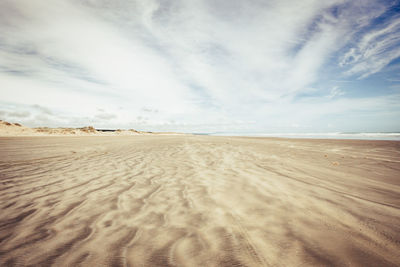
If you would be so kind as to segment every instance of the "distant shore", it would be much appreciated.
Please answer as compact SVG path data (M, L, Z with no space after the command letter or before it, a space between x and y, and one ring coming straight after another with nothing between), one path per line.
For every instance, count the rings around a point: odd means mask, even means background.
M0 137L3 136L121 136L144 135L177 135L182 133L168 132L158 132L140 131L133 129L97 129L92 126L88 126L77 128L57 128L41 127L33 128L27 127L18 123L13 123L0 120Z
M140 131L133 129L115 129L95 128L91 126L76 128L56 128L42 127L32 128L24 126L19 123L13 123L0 120L0 137L3 136L124 136L147 135L190 135L190 134L202 136L223 136L227 137L231 136L256 137L288 138L293 139L339 139L362 140L383 140L400 141L400 132L386 133L334 133L242 133L226 133L222 132L210 133L190 133L168 132L160 132Z
M400 141L400 132L380 133L382 132L348 133L335 132L333 133L222 133L200 134L201 135L224 136L237 136L260 137L270 137L289 138L312 139L341 139L364 140L385 140Z

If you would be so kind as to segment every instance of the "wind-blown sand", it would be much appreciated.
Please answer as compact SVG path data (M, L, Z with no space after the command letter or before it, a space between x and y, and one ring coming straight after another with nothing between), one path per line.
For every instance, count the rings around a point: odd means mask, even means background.
M183 136L41 137L0 137L0 266L105 266L333 266L400 266L400 141L303 140L193 136Z

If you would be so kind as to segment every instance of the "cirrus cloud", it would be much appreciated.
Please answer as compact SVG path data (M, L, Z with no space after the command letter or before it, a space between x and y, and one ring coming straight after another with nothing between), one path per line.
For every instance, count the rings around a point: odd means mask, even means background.
M248 130L255 131L268 131L280 125L308 125L311 130L322 129L332 117L342 116L346 123L336 124L339 130L349 130L350 125L360 131L379 129L374 123L361 124L357 118L358 110L346 109L347 115L339 109L328 109L329 113L318 111L322 104L330 106L341 101L355 107L363 107L367 97L370 104L376 98L380 104L397 97L398 93L391 90L398 82L392 81L388 84L377 74L393 75L391 67L400 56L398 2L336 0L272 1L157 1L89 1L62 0L51 4L46 1L5 0L0 3L0 71L1 91L0 106L14 105L20 113L19 107L37 105L51 111L44 119L26 121L32 125L44 123L74 124L79 123L121 128L142 127L190 131ZM374 104L370 109L393 126L381 130L391 130L400 128L392 119L400 113L397 105L388 105L377 108ZM369 79L378 87L374 92L363 92L363 81ZM345 84L336 82L344 79L351 81Z

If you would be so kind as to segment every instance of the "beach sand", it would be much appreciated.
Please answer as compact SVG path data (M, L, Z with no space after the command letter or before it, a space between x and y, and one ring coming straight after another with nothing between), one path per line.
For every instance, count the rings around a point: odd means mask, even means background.
M400 266L400 142L389 141L323 140L192 136L188 135L176 136L139 135L133 136L39 137L0 137L0 266L261 266Z

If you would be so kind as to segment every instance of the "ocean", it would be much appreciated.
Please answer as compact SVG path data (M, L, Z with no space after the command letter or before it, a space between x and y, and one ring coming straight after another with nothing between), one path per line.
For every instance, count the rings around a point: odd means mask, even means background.
M323 139L343 139L366 140L389 140L400 141L400 132L386 133L346 133L336 132L334 133L210 133L207 135L220 136L239 136L262 137L271 137L294 138L302 138Z

